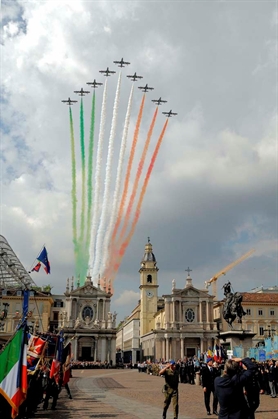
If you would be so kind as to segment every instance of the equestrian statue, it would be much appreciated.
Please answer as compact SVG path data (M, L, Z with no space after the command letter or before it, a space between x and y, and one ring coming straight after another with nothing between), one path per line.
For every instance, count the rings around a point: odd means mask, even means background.
M242 305L241 305L243 297L242 296L239 292L232 293L231 288L231 283L229 282L223 285L223 287L224 291L223 291L226 298L223 309L223 316L226 321L230 326L233 330L233 323L237 317L238 319L238 323L242 324L242 317L247 314L246 313L243 309Z

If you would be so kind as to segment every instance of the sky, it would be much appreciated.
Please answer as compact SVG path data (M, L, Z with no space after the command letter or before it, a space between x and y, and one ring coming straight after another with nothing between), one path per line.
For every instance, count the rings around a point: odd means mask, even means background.
M2 0L1 87L1 231L27 270L31 269L43 245L47 248L52 273L47 277L43 270L30 274L37 285L52 284L54 294L64 293L67 278L75 275L72 223L72 173L70 131L68 107L60 101L69 97L79 101L72 108L76 146L76 174L78 194L78 211L80 210L81 164L79 141L79 109L80 98L72 92L81 88L92 90L86 83L95 79L104 83L105 77L98 72L108 67L118 73L108 79L106 123L101 177L105 178L105 159L113 115L115 95L120 69L112 62L123 58L131 64L122 70L122 80L115 135L113 166L111 170L111 192L115 179L120 145L132 82L124 76L137 72L144 79L135 83L124 165L126 169L142 96L138 86L148 84L155 89L147 94L130 183L134 184L135 173L156 106L151 100L161 97L169 102L160 107L146 162L147 167L166 118L160 112L172 110L179 115L170 118L147 188L138 223L115 279L111 309L118 313L118 320L123 319L138 302L140 280L138 271L149 236L158 265L159 295L170 293L173 278L178 289L185 287L186 269L190 266L194 287L203 289L205 281L254 247L255 253L217 280L219 298L223 297L222 285L229 279L235 291L247 291L258 286L278 285L278 228L277 65L277 4L272 1L61 1L14 1ZM103 86L96 90L95 144L99 137ZM90 127L92 92L84 100L85 141L87 145Z

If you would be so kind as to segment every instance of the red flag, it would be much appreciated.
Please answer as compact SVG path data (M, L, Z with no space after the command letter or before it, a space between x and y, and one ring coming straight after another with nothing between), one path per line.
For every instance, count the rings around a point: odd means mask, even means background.
M34 271L39 272L39 271L41 267L41 263L39 261L31 271L32 273Z

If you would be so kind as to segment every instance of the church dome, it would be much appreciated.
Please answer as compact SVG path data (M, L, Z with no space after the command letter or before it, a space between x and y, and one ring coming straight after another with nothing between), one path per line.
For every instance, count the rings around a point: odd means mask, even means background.
M152 251L152 245L149 240L148 242L145 246L145 252L142 259L142 262L156 262L156 260L155 256Z

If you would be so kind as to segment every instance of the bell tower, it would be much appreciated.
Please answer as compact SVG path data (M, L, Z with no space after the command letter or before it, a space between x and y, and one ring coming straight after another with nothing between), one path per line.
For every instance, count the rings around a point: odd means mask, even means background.
M140 320L140 337L147 333L151 331L154 327L154 315L157 311L157 291L158 287L157 280L157 275L158 269L155 256L152 250L152 245L150 242L150 238L148 238L148 242L145 246L145 251L143 257L141 261L141 267L139 271L140 275L140 299L141 303Z

